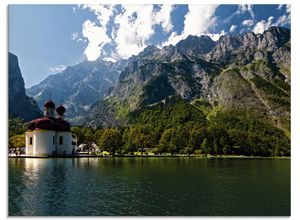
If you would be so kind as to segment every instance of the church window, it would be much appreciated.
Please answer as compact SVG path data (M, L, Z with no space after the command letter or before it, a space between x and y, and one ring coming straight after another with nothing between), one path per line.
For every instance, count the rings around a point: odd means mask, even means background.
M33 137L30 137L29 141L29 145L32 145L33 141Z
M59 139L59 144L62 145L63 145L63 136L60 136Z

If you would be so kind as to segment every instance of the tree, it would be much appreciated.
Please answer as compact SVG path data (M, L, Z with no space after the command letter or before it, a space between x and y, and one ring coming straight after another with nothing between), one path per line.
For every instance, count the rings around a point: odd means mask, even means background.
M15 135L9 138L9 147L12 148L24 148L26 144L25 139L25 134L18 134L20 135Z
M101 134L100 138L98 139L98 143L102 150L106 150L108 151L114 156L116 150L121 148L122 142L122 136L120 131L116 129L112 128L108 129L105 129Z
M96 142L95 134L92 128L83 128L82 133L83 131L84 137L84 143L88 144L87 145L87 149L89 153L92 149L92 143L95 142Z
M16 136L14 135L20 134L24 134L27 129L27 123L25 123L22 119L18 118L16 118L10 117L9 120L9 137Z
M136 151L137 151L137 147L134 145L134 141L133 140L135 135L134 130L128 127L128 128L124 130L122 138L122 142L124 143L124 150L126 153L130 152L128 153L132 153Z
M188 154L192 154L194 152L192 148L190 147L185 147L184 149L184 153L190 155Z
M169 146L172 140L172 134L174 129L173 129L169 128L171 129L166 129L163 133L161 137L158 145L158 149L160 153L162 153L167 152L167 151L169 148Z
M199 149L203 140L206 137L203 134L202 130L198 129L193 129L190 133L190 135L189 146L196 150L197 149Z
M231 153L231 149L230 148L228 145L225 145L222 149L222 151L224 155L229 154Z
M181 140L181 138L177 136L177 132L176 129L172 128L168 129L166 129L163 133L159 142L158 147L159 151L162 152L169 152L174 154L175 153L179 151L179 147Z
M77 135L77 144L79 145L83 143L85 139L84 133L83 132L83 128L79 127L73 127L72 126L71 131Z
M209 141L205 138L201 144L200 148L203 152L207 154L210 153L210 148L208 142Z
M136 125L131 127L128 135L128 139L127 142L131 145L130 147L134 149L141 149L141 154L145 153L144 152L144 148L150 148L156 145L156 137L153 131L152 133L153 127L149 125Z

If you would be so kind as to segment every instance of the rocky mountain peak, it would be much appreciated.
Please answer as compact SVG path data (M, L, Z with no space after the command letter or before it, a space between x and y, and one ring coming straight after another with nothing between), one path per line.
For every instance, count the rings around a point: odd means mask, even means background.
M172 62L176 60L182 60L186 58L184 54L180 52L180 51L177 47L172 45L167 45L169 46L164 46L159 53L159 59L162 61L167 61Z
M200 37L191 35L189 35L186 39L179 41L176 45L176 46L179 50L180 51L186 54L206 54L212 50L215 45L215 43L209 36L205 35L201 35Z
M66 108L67 108L66 117L71 118L79 118L81 115L86 113L91 106L93 104L97 101L102 99L107 93L110 87L115 85L121 71L124 67L123 60L115 63L99 59L95 61L86 61L66 68L63 72L51 75L37 85L33 86L26 91L28 95L33 96L41 108L45 99L49 97L51 91L53 102L60 102L61 99Z
M138 54L139 57L143 57L145 56L152 55L157 52L161 50L160 49L153 45L150 45L146 47L143 51Z
M273 26L269 28L263 33L263 38L261 42L263 46L269 47L273 49L282 47L282 46L290 40L290 30L280 27Z
M9 115L13 117L19 117L25 120L26 121L28 121L41 116L43 114L42 113L38 107L36 102L30 97L26 96L25 91L24 82L19 65L18 58L17 56L9 52L8 57L8 68L9 74L8 72L9 83L8 87L9 91Z

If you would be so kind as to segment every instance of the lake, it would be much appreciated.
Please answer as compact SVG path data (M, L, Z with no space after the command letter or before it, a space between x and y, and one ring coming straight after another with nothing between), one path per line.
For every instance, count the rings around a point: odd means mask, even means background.
M180 158L54 158L50 159L24 158L8 158L9 178L9 203L8 212L10 216L112 216L121 216L126 215L141 216L145 215L156 216L171 216L175 215L186 216L194 215L199 216L233 216L290 215L290 159L264 159Z

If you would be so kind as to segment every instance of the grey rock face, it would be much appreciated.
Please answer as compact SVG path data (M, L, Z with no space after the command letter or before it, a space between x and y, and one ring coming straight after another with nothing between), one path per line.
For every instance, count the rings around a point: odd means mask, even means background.
M37 85L30 88L26 91L28 95L33 96L41 109L45 100L49 98L50 94L53 101L58 104L61 102L65 105L67 109L66 116L69 118L77 117L85 114L90 109L91 105L100 100L106 95L110 87L114 86L116 82L120 72L123 67L124 59L116 63L101 61L103 60L97 60L92 62L86 61L77 65L68 67L62 72L50 76Z
M208 36L203 35L199 37L195 36L189 35L186 39L182 40L176 44L176 46L180 52L181 52L188 55L201 54L205 54L209 53L212 50L216 43Z
M154 53L144 56L145 52L141 52L138 56L128 60L128 65L121 74L118 82L111 92L110 96L115 97L122 102L126 100L130 105L131 107L136 108L141 104L145 105L162 100L171 95L179 95L184 98L189 100L206 95L211 79L215 75L211 72L218 69L218 65L209 63L199 58L190 59L187 55L181 53L177 47L171 45L162 48L161 50L156 49ZM135 99L131 99L134 95Z
M21 70L20 70L17 56L11 53L9 53L8 60L9 64L8 65L8 73L9 83L8 87L9 91L8 90L9 102L9 115L13 116L14 117L19 117L25 120L26 122L39 117L43 115L37 104L34 100L33 98L26 96L25 92L24 81L22 77Z
M272 108L274 100L279 103L288 103L287 96L278 100L275 96L265 95L267 91L260 87L260 83L265 83L271 92L277 88L288 94L288 90L290 79L290 31L286 29L277 27L271 27L262 34L256 34L251 32L240 35L222 35L218 41L212 41L208 36L190 36L179 42L176 46L170 45L159 49L153 46L149 46L139 54L128 59L116 85L109 93L108 98L119 104L119 108L126 106L127 110L131 111L163 100L170 96L177 96L190 101L200 97L209 101L212 105L233 106L239 108L256 109L260 112L277 112ZM97 112L97 105L91 110ZM251 76L257 76L256 82ZM290 110L286 107L285 113ZM225 68L229 70L224 72ZM96 120L92 121L97 124Z

